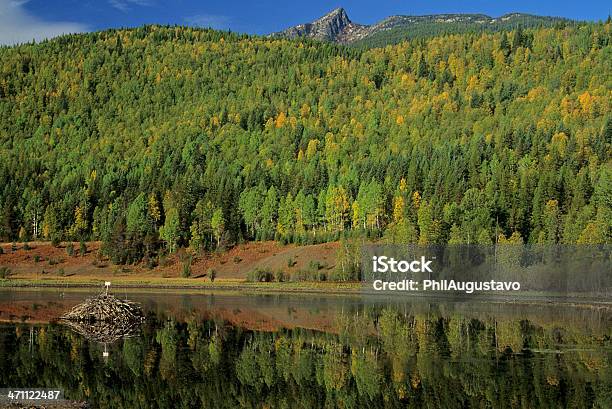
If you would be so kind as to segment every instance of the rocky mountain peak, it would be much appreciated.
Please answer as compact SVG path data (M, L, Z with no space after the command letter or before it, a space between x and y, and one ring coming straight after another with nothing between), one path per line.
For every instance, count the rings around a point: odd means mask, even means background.
M345 29L351 25L352 23L347 14L343 8L338 8L311 23L311 24L317 34L318 33L326 39L335 39L343 33Z
M318 19L313 22L313 24L320 23L328 23L326 24L336 23L342 26L348 25L352 23L348 16L345 10L341 7L335 9Z
M352 22L343 8L337 8L316 20L310 23L302 24L295 26L274 35L292 38L295 37L306 37L321 40L343 43L346 39L351 38L366 27Z

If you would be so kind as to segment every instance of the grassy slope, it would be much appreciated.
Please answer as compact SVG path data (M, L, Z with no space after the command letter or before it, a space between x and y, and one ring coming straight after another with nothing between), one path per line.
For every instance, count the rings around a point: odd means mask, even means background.
M239 245L226 252L195 257L192 267L192 278L181 278L182 265L177 254L168 258L165 264L150 270L142 264L126 266L115 266L106 260L97 258L100 242L91 242L87 244L88 250L84 256L68 256L65 242L58 249L45 242L31 242L29 250L24 249L24 245L20 242L13 253L11 244L1 244L4 253L0 255L0 267L8 267L11 271L10 280L0 281L0 285L68 284L77 285L98 285L103 281L110 280L114 282L132 286L211 286L207 272L213 269L218 273L213 287L258 287L253 283L245 283L247 274L258 268L265 268L275 271L281 270L290 273L308 269L311 261L317 261L329 271L334 268L338 243L330 243L300 247L292 245L284 246L274 242L256 242ZM316 284L291 283L282 285L284 289L311 287L316 287ZM274 284L266 283L266 287L274 289ZM289 259L295 262L289 267ZM74 249L78 252L78 242ZM339 283L333 287L343 287Z

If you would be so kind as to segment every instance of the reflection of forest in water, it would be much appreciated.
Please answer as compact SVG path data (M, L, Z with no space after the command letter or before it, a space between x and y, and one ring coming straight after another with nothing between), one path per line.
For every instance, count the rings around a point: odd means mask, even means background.
M364 306L336 313L333 333L299 328L270 332L253 331L230 326L219 320L205 320L198 318L177 319L151 313L140 337L121 340L109 346L110 357L102 358L103 346L88 340L59 324L35 326L3 324L0 328L0 386L63 387L68 398L88 401L99 407L151 408L204 407L300 408L333 407L355 408L435 407L448 408L471 407L586 407L612 408L612 346L609 314L596 310L577 310L576 315L600 324L591 326L549 317L541 320L512 316L442 312L440 308Z

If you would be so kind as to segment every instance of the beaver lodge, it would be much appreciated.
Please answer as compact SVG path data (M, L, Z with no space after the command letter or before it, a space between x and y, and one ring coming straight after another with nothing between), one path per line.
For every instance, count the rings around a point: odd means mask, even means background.
M140 304L134 302L121 300L109 294L102 293L94 297L87 299L73 308L59 319L87 338L93 340L100 342L112 342L120 338L125 338L138 334L140 325L144 320L144 315Z
M60 318L64 320L84 322L116 322L139 323L143 321L144 317L142 309L139 303L127 301L122 301L111 295L105 294L100 294L96 296L88 299L74 307L67 313Z

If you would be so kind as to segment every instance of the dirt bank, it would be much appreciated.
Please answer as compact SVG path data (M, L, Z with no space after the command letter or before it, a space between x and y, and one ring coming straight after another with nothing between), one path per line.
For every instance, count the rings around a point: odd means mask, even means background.
M11 281L23 281L75 283L97 282L103 280L111 279L137 284L139 280L144 283L164 279L176 279L181 277L182 265L178 255L169 256L160 266L150 269L142 263L134 265L122 266L113 265L107 258L100 256L100 242L88 242L85 254L79 254L79 243L73 243L74 253L70 256L67 242L55 247L46 242L13 243L0 244L3 251L0 255L0 266L9 269ZM225 252L196 255L193 260L190 282L209 281L208 272L215 269L217 281L239 282L245 281L248 273L258 268L267 268L273 271L281 270L287 273L292 273L308 269L312 263L317 263L324 270L329 271L334 268L338 244L332 243L304 246L288 245L284 246L276 242L268 241L250 243L239 245Z

